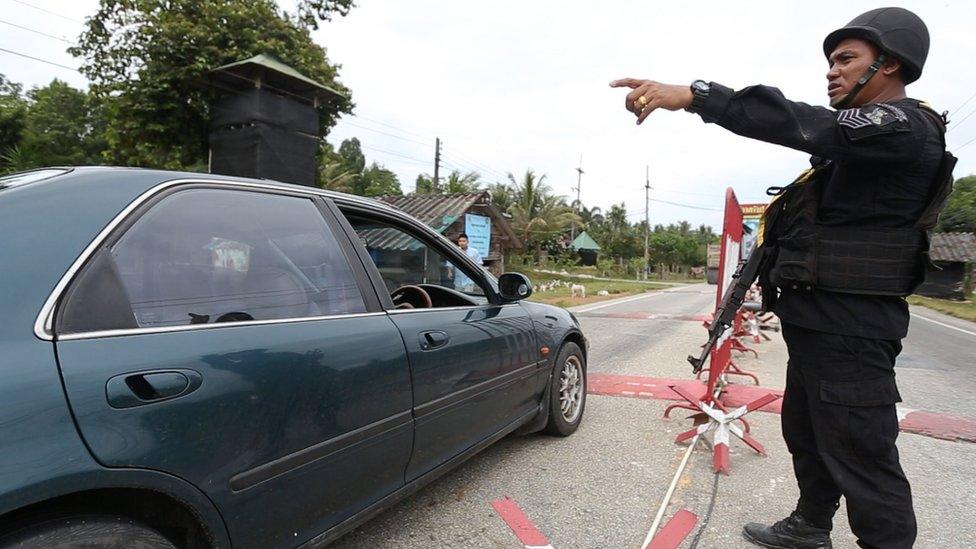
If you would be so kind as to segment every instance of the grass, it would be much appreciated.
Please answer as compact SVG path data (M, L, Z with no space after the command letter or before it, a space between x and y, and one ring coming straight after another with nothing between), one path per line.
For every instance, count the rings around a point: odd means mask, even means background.
M956 301L932 298L914 295L908 297L908 302L913 305L921 305L940 312L959 318L971 321L976 322L976 303L971 299L963 301Z
M666 288L667 286L644 282L625 282L597 280L572 276L556 275L525 268L516 270L528 276L534 285L547 284L554 280L558 280L585 285L587 298L571 298L571 288L567 286L561 286L545 292L534 293L528 300L545 303L563 307L568 307L585 304L632 295L658 289ZM607 291L609 295L605 296L596 295L602 290Z

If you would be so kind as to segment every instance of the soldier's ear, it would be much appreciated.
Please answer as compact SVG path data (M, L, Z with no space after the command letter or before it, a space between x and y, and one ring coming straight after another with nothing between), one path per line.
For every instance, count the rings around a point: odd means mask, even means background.
M901 71L902 65L901 61L895 57L889 56L886 60L881 69L882 73L886 76L892 76L900 71Z

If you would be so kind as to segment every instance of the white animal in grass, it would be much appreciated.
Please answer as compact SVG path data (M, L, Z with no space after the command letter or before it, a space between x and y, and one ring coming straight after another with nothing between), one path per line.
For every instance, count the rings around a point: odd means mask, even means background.
M572 284L571 288L571 297L574 298L578 297L582 298L586 298L586 289L584 285L578 284Z
M609 291L605 290L601 290L596 294L599 296L610 296Z

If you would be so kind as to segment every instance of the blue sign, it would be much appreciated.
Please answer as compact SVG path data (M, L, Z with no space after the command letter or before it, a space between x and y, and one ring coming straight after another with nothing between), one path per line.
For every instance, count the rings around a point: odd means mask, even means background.
M489 257L491 233L491 218L489 217L471 214L465 214L465 232L468 236L469 247L476 249L483 258Z

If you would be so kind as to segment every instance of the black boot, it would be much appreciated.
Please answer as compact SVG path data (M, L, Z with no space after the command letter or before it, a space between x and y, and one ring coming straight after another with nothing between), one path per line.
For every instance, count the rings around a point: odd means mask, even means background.
M795 510L790 516L770 526L757 523L748 523L743 530L743 534L746 539L755 544L765 547L780 549L831 549L830 530L813 526Z

